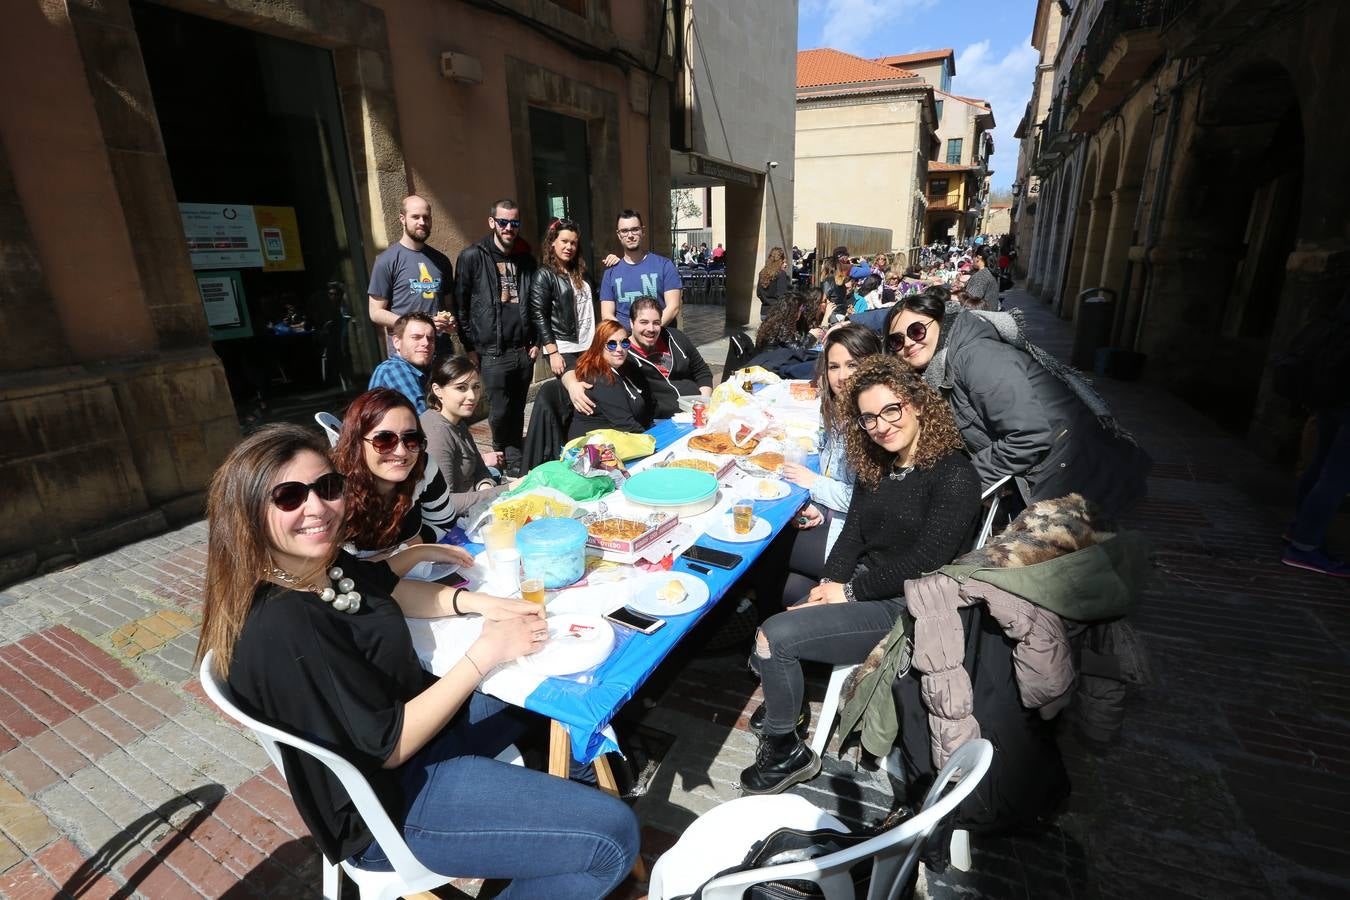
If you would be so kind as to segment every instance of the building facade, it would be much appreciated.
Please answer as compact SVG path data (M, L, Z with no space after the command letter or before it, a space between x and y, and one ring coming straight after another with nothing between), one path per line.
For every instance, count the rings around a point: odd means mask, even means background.
M913 72L830 49L814 49L797 53L796 148L796 182L791 241L804 250L815 247L818 223L848 224L891 230L892 249L906 254L920 245L928 202L925 189L929 162L938 149L933 87ZM826 255L831 248L817 248Z
M1269 362L1301 327L1341 298L1350 272L1350 242L1345 229L1346 187L1317 173L1333 172L1339 149L1336 110L1350 87L1350 69L1335 58L1350 35L1350 8L1335 2L1288 4L1267 0L1222 0L1218 3L1087 0L1067 5L1054 55L1053 96L1024 147L1026 169L1040 184L1029 244L1019 244L1030 288L1067 317L1077 317L1084 294L1103 293L1115 301L1104 333L1090 333L1080 324L1079 343L1109 347L1107 359L1133 353L1145 372L1273 457L1289 457L1301 433L1303 414L1271 393Z
M1062 27L1062 9L1057 0L1038 0L1030 42L1039 54L1029 100L1013 136L1019 141L1019 153L1013 188L1013 203L1011 211L1013 247L1018 249L1014 276L1025 279L1030 255L1022 251L1032 248L1034 233L1040 222L1038 215L1051 215L1058 209L1044 190L1042 174L1050 160L1040 158L1039 144L1054 96L1055 61L1057 56Z
M593 265L618 246L613 219L625 206L643 210L656 248L670 232L672 167L736 185L737 239L756 257L791 208L791 71L796 18L768 1L737 4L735 15L699 4L589 0L323 0L114 0L98 3L22 4L9 11L0 75L25 89L0 92L0 220L5 240L0 292L0 491L7 514L0 523L0 584L62 559L93 553L199 515L208 477L240 434L240 417L270 400L334 396L338 385L361 385L384 351L365 310L373 257L400 237L400 200L411 191L427 197L434 217L430 244L450 256L487 235L490 204L503 196L518 201L526 241L536 248L548 219L565 214L582 224L584 250ZM685 74L690 31L716 34L715 54L758 60L758 80ZM774 108L768 93L776 92L778 129L746 120L764 142L714 141L706 122L717 110ZM735 313L748 319L754 268L747 263ZM781 160L789 175L782 186L764 175L766 159ZM273 327L292 317L308 322L302 330ZM747 36L772 34L771 49ZM762 198L788 196L780 210Z

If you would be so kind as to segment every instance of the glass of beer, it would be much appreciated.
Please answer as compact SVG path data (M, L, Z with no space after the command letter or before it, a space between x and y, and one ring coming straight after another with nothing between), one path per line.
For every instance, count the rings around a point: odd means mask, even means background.
M539 604L543 610L545 603L545 591L542 579L534 578L527 578L521 581L520 586L521 598L526 601Z
M733 528L736 534L744 535L750 533L754 524L754 508L752 500L744 499L736 502L732 507L733 519Z

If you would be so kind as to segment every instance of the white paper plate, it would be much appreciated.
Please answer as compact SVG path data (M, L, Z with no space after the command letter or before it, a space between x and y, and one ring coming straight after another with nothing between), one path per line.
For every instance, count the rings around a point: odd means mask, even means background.
M742 495L751 500L769 501L778 500L789 496L791 489L786 482L770 478L762 478L747 484ZM770 493L761 491L770 489Z
M762 541L770 536L773 529L767 521L759 517L755 517L751 532L744 534L737 534L734 529L732 514L729 512L711 521L706 530L707 535L717 540L735 543L741 543Z
M711 596L707 584L692 573L672 571L650 574L637 584L628 606L638 611L661 618L689 613L700 609ZM688 594L685 599L675 605L658 598L658 591L672 579L680 580Z
M519 658L517 662L523 669L540 675L557 676L573 674L590 669L606 659L616 640L612 626L600 616L571 613L554 615L548 618L549 639L543 648L537 653Z

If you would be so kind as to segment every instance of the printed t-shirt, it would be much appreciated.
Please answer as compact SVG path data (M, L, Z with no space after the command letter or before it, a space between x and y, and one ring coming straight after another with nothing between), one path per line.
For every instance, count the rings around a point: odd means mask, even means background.
M449 299L453 286L453 273L451 261L442 253L429 246L415 251L397 242L378 255L372 268L367 295L388 300L390 310L396 317L412 312L423 312L429 315L451 307ZM392 334L387 328L386 341L388 353L393 355Z
M668 258L649 252L642 260L634 264L621 259L619 263L605 271L601 283L600 300L615 302L615 316L627 331L631 329L629 310L632 302L641 296L652 296L664 311L664 292L682 288L682 280L673 262Z

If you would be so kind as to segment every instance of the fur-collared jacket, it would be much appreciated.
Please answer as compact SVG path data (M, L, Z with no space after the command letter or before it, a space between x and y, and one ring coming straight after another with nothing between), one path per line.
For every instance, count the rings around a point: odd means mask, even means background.
M1089 504L1079 494L1033 504L989 544L934 573L905 582L908 613L858 668L845 692L841 733L861 730L864 749L883 757L894 743L899 724L889 684L911 665L921 674L920 691L928 716L934 765L940 767L957 747L980 734L969 675L963 666L965 638L958 611L961 607L983 602L1013 644L1013 661L1021 704L1051 719L1077 698L1081 724L1091 739L1106 741L1117 736L1122 723L1125 685L1147 683L1147 664L1139 642L1122 618L1133 606L1147 574L1147 549L1140 534L1106 531Z

